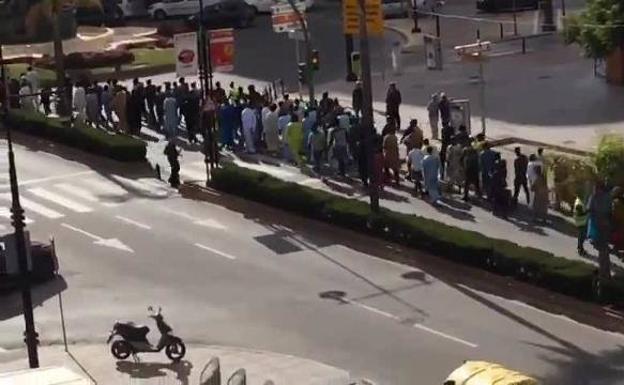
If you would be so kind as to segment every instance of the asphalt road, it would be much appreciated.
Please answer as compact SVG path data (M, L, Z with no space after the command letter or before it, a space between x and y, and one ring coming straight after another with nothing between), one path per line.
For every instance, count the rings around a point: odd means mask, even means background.
M343 232L217 195L213 204L186 199L141 171L131 175L104 161L93 167L84 166L93 159L23 138L17 149L22 196L33 240L55 236L63 280L35 289L36 326L43 344L61 342L58 303L54 293L62 291L68 335L73 342L102 343L115 319L145 321L147 305L161 305L175 332L189 342L241 346L285 353L314 359L349 370L356 377L368 377L382 384L437 384L464 359L488 359L536 375L547 384L622 384L622 335L603 332L523 305L442 281L424 271L378 259L375 255L394 252L383 247L367 250L366 244L351 246ZM17 295L0 301L0 347L7 349L21 347L23 324ZM202 171L201 162L190 162L184 167ZM0 198L9 188L1 181ZM8 210L8 200L1 201L3 213ZM2 217L0 223L8 229L8 219Z

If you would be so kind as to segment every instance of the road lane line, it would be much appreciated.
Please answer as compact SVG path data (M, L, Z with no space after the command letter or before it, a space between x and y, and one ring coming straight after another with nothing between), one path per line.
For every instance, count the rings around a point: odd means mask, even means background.
M48 218L52 219L56 219L64 217L64 215L58 212L40 204L23 197L20 197L20 203L25 209L30 210ZM0 199L11 200L11 193L0 193Z
M81 213L85 213L94 211L89 207L84 205L66 198L62 196L55 193L49 191L43 188L38 187L27 190L32 194L41 198L47 200L76 212Z
M142 194L159 197L164 197L168 196L168 192L164 188L164 186L158 186L158 187L142 182L128 178L118 175L112 175L112 178L119 182L123 186L132 190L133 189Z
M150 230L152 228L148 225L143 224L139 222L138 222L126 217L118 215L116 215L116 218L121 220L125 222L133 225L146 230Z
M227 226L224 225L213 219L202 219L188 214L164 207L161 207L161 210L171 214L190 221L199 226L209 227L220 230L226 230Z
M42 182L46 182L73 177L81 176L96 173L92 170L88 170L90 171L85 171L68 174L61 175L41 178L23 181L18 183L19 186L25 186ZM0 185L0 189L3 188L9 188L11 184L4 184Z
M476 348L479 346L473 343L437 330L420 324L411 324L412 327L449 340L472 348ZM370 311L374 313L400 322L401 318L397 316L382 310L341 296L338 300L361 308Z
M206 250L223 257L232 260L236 260L236 257L220 251L204 245L199 243L195 243L194 245L199 248Z
M96 195L89 191L80 187L71 184L65 183L60 183L53 186L65 192L83 199L90 202L95 202L95 203L99 202L99 198Z
M413 324L412 327L417 329L422 330L441 337L458 343L463 344L472 348L477 348L478 345L468 341L462 339L439 331L428 327L421 324Z

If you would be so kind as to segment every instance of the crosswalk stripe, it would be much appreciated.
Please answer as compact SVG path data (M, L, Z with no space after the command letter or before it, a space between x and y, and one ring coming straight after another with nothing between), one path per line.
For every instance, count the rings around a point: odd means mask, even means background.
M55 219L64 217L64 215L56 211L26 198L21 197L20 200L21 204L25 209L30 210L38 214L46 217L51 219ZM11 193L0 193L0 199L11 200Z
M156 188L147 184L131 179L127 178L117 175L113 175L112 178L120 182L120 184L128 186L129 188L137 190L141 192L149 195L160 196L166 196L167 192L161 187Z
M53 192L47 190L43 188L33 188L28 190L32 194L41 198L52 202L56 204L67 208L73 211L80 213L85 213L93 211L91 208L84 205L80 203L73 201Z
M119 203L107 202L100 202L100 198L88 190L82 188L71 184L65 183L55 184L55 187L67 193L71 194L89 202L100 203L104 206L109 207L114 207L119 205Z
M181 176L183 180L198 181L205 181L207 177L206 172L205 170L201 171L199 171L194 169L186 168L186 167L180 170L180 176Z
M95 189L100 193L107 195L115 196L119 197L127 195L129 193L124 188L113 182L106 180L88 178L81 182L89 185Z
M5 217L3 218L11 219L11 213L9 208L5 207L0 207L0 217ZM34 222L33 220L27 217L25 217L25 222L26 224L30 224Z

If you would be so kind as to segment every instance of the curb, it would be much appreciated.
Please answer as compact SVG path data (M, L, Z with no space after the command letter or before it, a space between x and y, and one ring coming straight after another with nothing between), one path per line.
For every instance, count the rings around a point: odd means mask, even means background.
M516 143L530 146L547 148L548 149L557 151L578 156L587 157L594 155L594 153L590 151L582 150L538 141L516 137L504 137L497 139L493 139L490 141L493 146L504 146Z
M393 26L385 24L384 29L398 34L401 38L403 40L401 49L401 53L417 53L420 46L414 43L409 41L412 40L412 35L404 30L400 28Z

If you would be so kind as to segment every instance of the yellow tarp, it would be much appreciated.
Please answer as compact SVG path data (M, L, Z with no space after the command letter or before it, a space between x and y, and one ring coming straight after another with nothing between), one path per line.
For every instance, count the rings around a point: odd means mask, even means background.
M484 361L466 361L463 365L456 369L450 374L445 383L457 385L538 385L538 382L534 379L518 372L507 369L500 365Z

